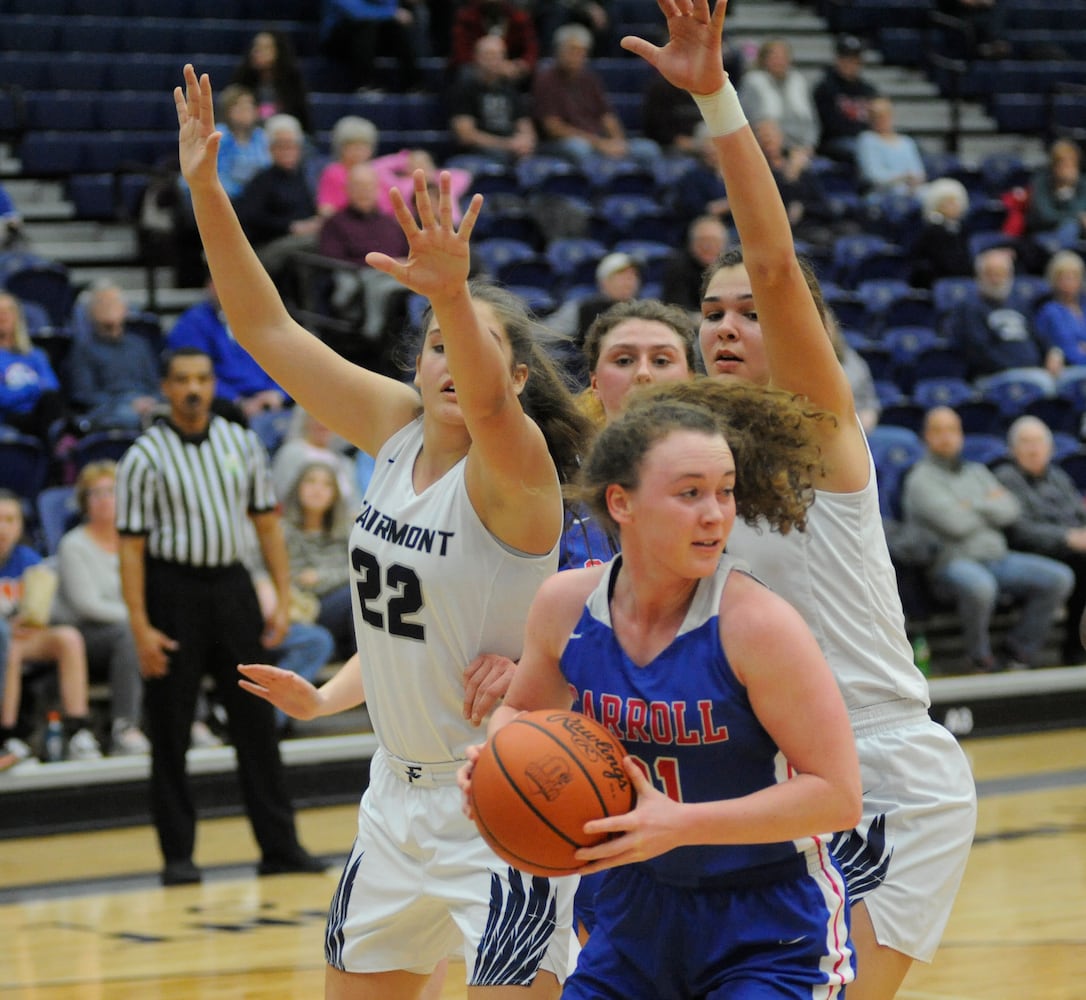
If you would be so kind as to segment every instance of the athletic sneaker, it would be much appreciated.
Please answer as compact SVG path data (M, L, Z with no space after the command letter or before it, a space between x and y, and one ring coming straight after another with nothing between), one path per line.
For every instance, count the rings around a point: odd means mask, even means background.
M151 749L149 740L136 724L126 719L118 719L113 722L110 753L115 756L124 756L149 754Z
M67 752L67 759L75 761L101 760L102 754L98 741L90 730L85 727L75 732L68 741Z
M191 747L195 749L213 748L222 746L223 742L209 727L203 720L197 720L193 722L191 729Z
M31 749L25 742L16 737L10 737L0 745L0 771L6 770L33 756Z

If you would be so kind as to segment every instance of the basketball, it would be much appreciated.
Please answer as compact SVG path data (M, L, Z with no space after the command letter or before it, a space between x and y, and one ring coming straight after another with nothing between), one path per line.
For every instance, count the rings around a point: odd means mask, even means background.
M632 783L621 764L625 751L620 742L598 723L577 712L545 710L525 713L500 729L479 754L471 778L471 803L477 827L487 844L507 863L529 874L555 877L576 873L582 864L573 857L576 849L595 845L607 838L607 834L585 835L583 825L590 820L626 813L633 808L635 795Z

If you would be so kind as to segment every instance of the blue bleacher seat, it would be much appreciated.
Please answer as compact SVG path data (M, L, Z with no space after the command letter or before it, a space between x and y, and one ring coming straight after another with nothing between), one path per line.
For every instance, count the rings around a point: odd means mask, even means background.
M138 432L115 428L94 431L78 439L72 449L70 457L76 471L91 462L104 461L119 461L125 452L138 436Z
M1063 371L1056 379L1056 391L1058 395L1070 400L1079 414L1086 412L1086 366L1071 366Z
M501 268L514 261L535 260L536 252L531 245L519 240L500 237L495 237L477 243L473 251L481 267L493 277L497 277Z
M976 397L977 393L972 384L963 379L948 377L919 378L913 386L912 399L926 410L939 406L948 406L953 408Z
M37 438L22 434L0 424L0 488L8 489L28 500L33 500L45 485L49 470L50 457L43 443Z
M557 305L555 297L546 289L531 286L517 285L509 285L508 290L522 299L530 310L538 316L545 316L554 311Z
M57 262L50 261L31 265L8 273L4 283L5 288L22 300L36 302L47 310L55 328L62 328L67 320L75 297L75 290L70 281L67 268Z
M970 277L937 278L932 287L932 296L933 304L937 317L943 317L960 303L965 301L976 294L976 284L974 279Z
M962 456L965 460L979 462L986 465L992 465L1007 456L1007 447L1006 440L1002 435L972 433L963 435Z
M868 440L876 470L879 492L880 508L884 516L901 517L900 500L901 488L905 474L925 452L925 446L916 432L908 427L880 423L868 433Z
M594 282L595 269L598 263L607 252L607 246L598 240L570 237L551 240L544 251L555 273L566 287L582 284L590 284Z
M651 240L634 238L617 241L612 249L617 252L627 253L639 261L643 284L661 282L667 262L674 252L672 244Z
M1010 369L987 376L977 382L981 396L994 402L999 408L1004 420L1009 421L1021 414L1027 404L1037 399L1054 395L1056 387L1054 379L1043 369Z
M1057 395L1037 398L1026 403L1022 410L1022 414L1034 416L1042 420L1054 434L1074 434L1078 431L1079 415L1072 401L1062 396Z
M537 252L532 257L512 260L498 266L496 276L501 283L510 286L534 287L550 293L557 283L556 277L546 257Z
M1080 491L1086 494L1086 450L1080 449L1062 457L1059 462L1060 467L1071 476Z
M114 92L101 95L97 105L98 126L107 130L165 130L177 124L176 110L170 93L165 89L160 92Z
M99 127L97 112L98 108L98 99L96 95L68 91L58 92L31 92L26 95L26 126L31 131L48 130L63 132L92 130Z

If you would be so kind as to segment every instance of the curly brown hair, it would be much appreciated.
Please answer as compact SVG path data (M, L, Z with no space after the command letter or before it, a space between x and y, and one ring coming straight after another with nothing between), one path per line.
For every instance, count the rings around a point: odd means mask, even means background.
M687 429L724 434L736 462L736 514L752 527L761 520L782 534L806 528L807 512L815 497L815 479L822 471L821 451L812 434L814 422L835 419L832 415L813 406L804 397L759 386L720 381L702 376L693 380L647 386L632 393L623 416L601 430L581 470L577 484L566 495L587 504L604 523L617 529L607 510L605 491L612 482L635 490L644 454L656 443L673 430Z

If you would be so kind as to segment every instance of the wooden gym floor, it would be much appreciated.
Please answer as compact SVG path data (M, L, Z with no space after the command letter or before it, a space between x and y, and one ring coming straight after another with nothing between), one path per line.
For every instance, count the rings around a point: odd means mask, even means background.
M0 1000L290 1000L321 997L323 921L342 859L353 837L355 808L351 806L306 810L299 818L304 843L333 864L326 874L256 878L254 872L255 847L244 819L202 820L196 857L208 874L202 886L162 889L157 884L158 855L152 831L146 827L0 842ZM979 827L967 874L939 954L932 966L914 966L898 1000L1082 1000L1086 988L1086 728L1052 732L966 740L980 794ZM443 998L463 999L463 965L453 963Z

